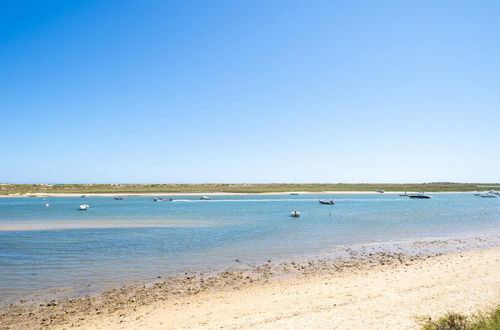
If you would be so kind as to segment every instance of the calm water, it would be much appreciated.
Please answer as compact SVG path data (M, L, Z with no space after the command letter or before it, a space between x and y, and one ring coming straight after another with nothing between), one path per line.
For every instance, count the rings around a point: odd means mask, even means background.
M262 262L272 259L327 253L339 245L380 242L421 238L450 237L496 233L500 232L500 198L492 199L481 198L468 194L436 194L431 200L415 200L388 194L332 195L272 195L218 196L210 201L202 201L195 197L175 197L174 202L153 202L151 197L126 197L121 202L108 197L72 198L0 198L0 303L20 298L59 292L63 289L72 294L91 292L100 288L189 271L207 270L234 264L234 259L238 258L246 263ZM334 198L336 205L320 205L317 199ZM291 218L288 214L294 210L302 211L302 218ZM87 211L78 211L78 204L88 203L92 207Z

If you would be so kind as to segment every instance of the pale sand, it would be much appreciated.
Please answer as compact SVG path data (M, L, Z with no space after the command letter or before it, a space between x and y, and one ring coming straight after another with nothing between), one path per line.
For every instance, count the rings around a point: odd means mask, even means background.
M131 193L122 193L118 192L114 193L44 193L7 194L0 194L0 198L22 198L31 197L36 198L59 197L80 197L83 195L87 197L109 197L120 196L124 197L141 196L200 196L204 195L211 196L235 196L258 195L286 195L297 194L301 195L316 194L340 194L338 195L347 194L374 194L379 195L390 194L400 194L407 193L404 191L394 191L386 192L382 194L375 191L319 191L315 192L309 191L304 192L271 192L249 193L214 192L173 192L171 193L165 192ZM429 192L430 195L439 194L471 194L475 191L470 191L466 192L462 191L457 192L451 191L445 191L443 192ZM409 190L408 193L412 193Z
M437 317L449 311L468 313L487 310L500 303L500 247L406 262L398 265L380 265L326 274L278 281L216 292L210 291L123 310L119 310L110 314L96 315L79 323L79 329L183 329L187 328L232 329L404 329L419 328L418 317L426 316Z

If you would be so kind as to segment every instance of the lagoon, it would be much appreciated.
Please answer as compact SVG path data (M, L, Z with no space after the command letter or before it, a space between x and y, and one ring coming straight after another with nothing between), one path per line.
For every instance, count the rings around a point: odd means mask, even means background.
M159 276L173 276L184 272L220 270L235 265L235 258L246 264L263 263L270 259L274 261L330 255L345 247L360 244L383 244L421 239L472 237L496 234L500 231L500 198L486 199L463 193L458 194L438 193L428 200L414 200L395 194L311 194L289 195L281 194L227 195L215 196L209 201L201 201L198 196L172 196L173 202L153 202L152 196L137 196L116 200L112 197L0 198L0 303L6 303L23 298L34 298L60 294L72 296L97 292L106 288L144 281L150 281ZM320 205L318 199L331 199L335 200L336 205ZM298 210L303 214L299 219L288 216L294 210ZM79 204L90 204L90 210L78 211Z

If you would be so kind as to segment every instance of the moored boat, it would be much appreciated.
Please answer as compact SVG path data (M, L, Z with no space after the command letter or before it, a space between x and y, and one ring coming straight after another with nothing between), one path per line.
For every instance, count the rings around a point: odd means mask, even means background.
M492 193L487 192L489 193L484 193L479 195L479 197L484 198L495 198L498 197L494 194Z
M209 200L213 199L209 196L203 195L205 196L200 197L200 200Z
M333 200L329 199L330 200L319 200L319 203L322 204L329 205L333 205L335 204Z
M432 198L431 196L426 194L422 192L423 193L419 193L409 194L408 196L409 198L422 199L428 199Z
M292 217L300 217L301 215L302 214L298 211L292 211L290 215Z
M88 210L90 206L87 204L81 204L83 205L79 205L79 210L83 211L84 210Z

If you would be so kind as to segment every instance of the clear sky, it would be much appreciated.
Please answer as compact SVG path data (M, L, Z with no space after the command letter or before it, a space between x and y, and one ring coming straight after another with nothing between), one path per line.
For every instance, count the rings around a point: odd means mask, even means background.
M69 1L2 1L0 7L0 182L36 183L267 182L428 182L433 181L500 182L500 1L284 1Z

